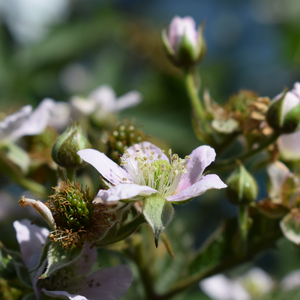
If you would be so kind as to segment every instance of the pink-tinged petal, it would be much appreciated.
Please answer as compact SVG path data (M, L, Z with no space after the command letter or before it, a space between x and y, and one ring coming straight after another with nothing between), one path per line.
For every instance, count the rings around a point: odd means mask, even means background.
M299 97L300 97L300 82L296 82L293 87L292 92L295 94Z
M213 174L209 174L201 178L198 182L187 188L171 196L168 196L166 199L171 202L176 201L176 202L183 201L196 197L206 192L207 190L212 189L219 189L226 188L227 186L217 175Z
M32 110L32 106L28 105L23 107L19 110L19 111L6 117L1 123L0 121L0 142L4 140L4 139L11 140L18 138L14 136L14 132L18 131L19 129L29 116L31 114Z
M187 173L183 174L176 190L176 194L177 193L189 187L198 181L201 177L206 167L208 166L215 160L216 154L215 150L211 147L207 146L201 146L192 151L193 152L189 155L190 159L186 161L188 162L187 163L186 167Z
M49 121L51 117L51 112L54 106L55 106L55 102L51 99L49 98L45 98L39 105L29 116L27 120L15 131L13 132L13 136L14 138L18 138L29 135L37 135L43 132L47 126Z
M16 231L16 235L20 248L22 256L24 263L30 271L30 258L34 255L41 253L47 237L48 237L49 233L48 229L40 227L31 223L29 220L24 219L24 220L14 222L13 225Z
M168 34L169 41L175 51L180 46L183 36L186 35L186 36L191 43L193 45L196 47L198 43L198 33L196 29L196 25L194 19L188 16L183 18L181 18L177 16L175 16L172 20L169 27Z
M198 43L198 33L196 28L196 24L193 18L188 16L183 18L184 28L184 33L190 42L196 47L197 47Z
M92 267L97 260L97 250L96 248L90 249L89 246L85 246L83 253L80 257L78 261L76 263L76 275L84 275L89 273Z
M37 300L38 299L39 299L41 295L41 289L37 284L38 281L41 276L44 272L47 264L47 260L46 258L38 269L36 273L32 282L33 282L33 289Z
M49 126L59 131L65 130L68 125L69 125L71 117L71 108L70 104L66 102L58 101L59 102L55 102L55 104L51 110L51 118L49 119L48 126Z
M152 156L154 161L155 160L162 159L168 161L169 163L169 161L168 157L164 154L160 148L151 143L147 141L145 141L134 145L130 147L126 150L130 156L132 164L133 162L134 164L134 157L139 156L145 156L149 158ZM123 157L125 158L126 156L124 153Z
M88 98L92 100L94 103L98 104L98 107L110 112L114 111L116 104L116 95L114 91L110 86L106 85L102 85L91 92Z
M179 16L175 16L171 21L169 26L168 35L168 36L170 43L174 50L175 50L176 46L177 36L178 38L178 32L183 32L182 20Z
M281 135L278 140L278 146L280 151L280 155L286 160L296 160L300 159L300 131L293 132L295 133Z
M42 291L45 295L49 297L61 299L78 300L92 300L80 295L70 294L68 292L62 291L49 291L44 288L43 287ZM99 295L98 296L97 300L98 299L102 299L102 297L103 296ZM100 298L98 297L100 296Z
M270 190L269 191L269 195L273 200L282 198L280 197L281 193L282 187L285 182L292 174L285 164L279 161L275 161L277 162L272 163L267 166L267 172L269 176L271 184Z
M128 173L122 168L110 159L104 154L96 150L92 149L85 149L77 152L77 153L81 158L82 159L93 166L104 178L112 183L112 184L117 185L121 183L124 183L124 178L126 178L128 183L132 182L131 178L130 178Z
M135 106L141 102L142 100L142 94L137 91L131 91L118 98L118 99L114 108L111 112L116 112L121 111L130 107Z
M283 105L282 118L285 118L286 114L292 109L300 103L300 99L299 96L290 91L286 93Z
M100 190L98 193L98 197L101 197L103 201L109 202L112 201L116 201L128 199L130 200L131 199L138 196L141 197L145 197L157 192L158 191L154 189L147 186L143 186L135 184L120 184L116 186L107 190Z
M97 299L106 300L116 300L121 298L127 292L130 287L132 283L132 273L129 267L125 265L120 265L115 267L102 269L94 273L86 279L84 280L81 292L87 299L92 300L99 300Z

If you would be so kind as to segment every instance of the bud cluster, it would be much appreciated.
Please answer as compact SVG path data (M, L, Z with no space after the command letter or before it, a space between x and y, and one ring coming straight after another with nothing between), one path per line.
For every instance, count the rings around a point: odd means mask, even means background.
M124 121L122 123L116 124L110 134L108 142L109 152L108 156L113 160L120 163L120 155L123 155L126 150L131 146L137 143L144 141L146 136L143 131L137 128L133 123L133 121L130 122Z

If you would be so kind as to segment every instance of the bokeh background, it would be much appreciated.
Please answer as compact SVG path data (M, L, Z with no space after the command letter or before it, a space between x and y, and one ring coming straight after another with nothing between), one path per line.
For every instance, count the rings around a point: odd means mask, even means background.
M87 1L71 0L0 0L0 110L13 111L22 105L30 103L36 106L43 98L48 97L61 101L68 101L73 94L87 96L91 90L102 84L110 84L119 96L131 90L139 90L143 95L143 102L138 106L122 112L119 119L133 119L148 134L159 138L169 144L175 152L183 156L189 153L201 143L194 136L191 124L189 103L182 80L182 73L169 63L162 50L160 39L160 30L168 24L174 15L184 16L191 15L198 25L206 19L205 37L207 42L208 53L200 67L202 86L208 87L213 98L223 104L231 94L241 89L250 89L263 96L275 97L286 86L291 88L294 82L300 80L300 0L209 0L143 0ZM208 196L176 210L186 230L190 230L194 238L194 245L199 246L224 216L229 217L235 213L234 208L223 199L216 198L212 190ZM279 278L294 268L300 267L300 260L295 247L282 239L279 246L280 251L272 251L255 262ZM1 189L1 207L10 207L16 205L18 199L11 200L11 193ZM8 216L0 214L2 228L12 227L7 221ZM199 292L195 290L195 299L200 299ZM15 196L21 193L13 186ZM16 210L12 219L19 217ZM4 187L7 182L2 182L0 187ZM191 293L188 299L193 299ZM203 299L209 299L202 295Z

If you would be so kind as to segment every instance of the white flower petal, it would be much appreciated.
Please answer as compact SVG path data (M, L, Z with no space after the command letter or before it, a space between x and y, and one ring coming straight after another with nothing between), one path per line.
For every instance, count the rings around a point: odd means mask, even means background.
M116 201L128 199L129 200L136 196L145 197L157 192L158 191L154 189L147 186L143 186L135 184L120 184L107 190L101 190L99 191L97 196L102 198L103 201L107 201L108 202L112 201Z
M207 294L211 299L216 300L250 300L251 298L247 291L238 283L231 280L221 273L217 275L213 276L200 281L199 285L203 292Z
M37 135L43 132L47 126L51 116L51 112L54 106L55 106L55 102L51 99L49 98L45 98L39 105L28 117L19 128L12 133L13 138L16 139L24 136L31 135Z
M94 300L92 299L87 299L86 297L79 295L69 294L68 292L62 291L49 291L44 288L43 287L42 291L44 294L50 297L58 299L62 299L77 300ZM99 296L98 294L98 298L99 300Z
M171 202L176 201L176 202L183 201L196 197L206 192L207 190L212 189L219 189L226 188L227 186L219 177L219 176L214 174L210 174L203 177L197 182L191 186L171 196L168 196L166 199Z
M135 106L141 102L142 100L142 94L137 91L131 91L118 98L118 99L116 102L115 107L111 110L109 111L113 112L117 112L133 106Z
M125 265L119 265L112 268L107 268L97 271L84 280L81 293L85 296L90 300L99 300L97 299L106 300L115 300L119 299L124 296L127 291L130 287L132 282L132 273L129 267Z
M124 183L123 177L124 178L126 178L128 183L132 182L131 178L130 178L128 173L122 168L110 159L104 154L96 150L92 149L85 149L77 152L78 155L85 161L92 165L105 179L109 181L115 185L119 184Z
M6 139L9 141L16 139L17 137L14 136L14 132L18 131L19 129L22 125L27 119L31 113L32 111L32 106L28 105L23 107L19 110L19 111L6 117L1 123L0 121L0 142L2 142Z
M285 290L291 290L300 287L300 270L295 270L289 273L281 280L280 287Z
M110 86L106 85L102 85L91 92L88 98L98 105L98 108L105 110L109 112L113 112L115 108L116 104L116 95L114 91Z
M22 256L24 263L31 272L31 267L29 262L31 257L36 254L41 254L44 245L49 233L48 229L40 227L32 223L28 220L24 219L24 220L14 222L13 225L16 231L16 235L20 248Z
M212 163L215 160L216 154L215 150L211 147L209 146L201 146L192 151L193 152L189 155L190 159L187 161L186 170L187 168L187 173L182 175L182 176L176 191L177 193L189 187L198 181L201 177L206 167Z

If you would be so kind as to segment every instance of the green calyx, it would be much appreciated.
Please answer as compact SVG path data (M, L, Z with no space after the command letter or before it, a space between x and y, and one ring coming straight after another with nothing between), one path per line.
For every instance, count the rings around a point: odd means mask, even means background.
M87 139L83 133L81 128L79 124L75 123L70 125L65 132L60 135L56 141L52 149L52 158L58 165L67 169L77 169L82 167L84 163L83 161L77 154L78 151L87 148L91 146Z
M272 128L282 133L292 133L298 129L299 128L300 120L300 104L297 105L285 114L284 113L284 109L285 101L289 101L287 93L289 91L285 90L282 97L278 100L271 104L267 113L267 121Z
M174 209L171 203L164 198L164 197L159 194L152 194L144 199L143 204L143 215L153 231L155 243L157 248L160 236L166 227L171 221L173 217L174 213Z
M85 229L90 223L93 212L93 208L92 203L93 198L89 196L88 191L84 192L81 188L79 182L74 185L69 182L63 182L60 188L56 189L57 193L50 197L50 208L55 212L54 217L58 227L68 229L72 229L73 231L77 231L81 229Z
M226 194L228 199L232 204L237 205L241 205L248 204L256 199L258 194L258 187L256 181L252 175L247 171L240 162L238 169L233 172L226 182L228 186L226 190Z

